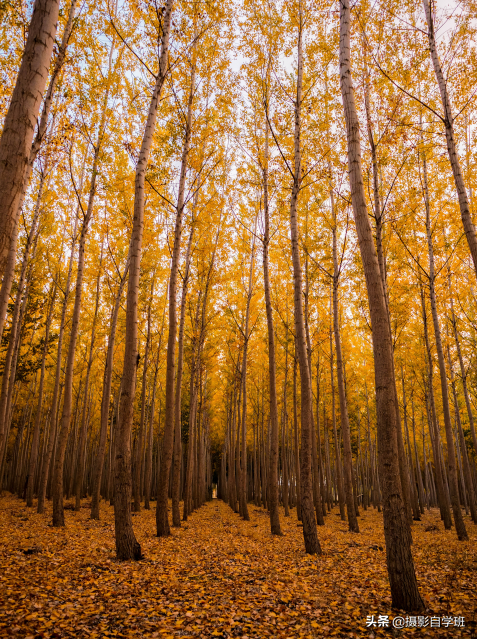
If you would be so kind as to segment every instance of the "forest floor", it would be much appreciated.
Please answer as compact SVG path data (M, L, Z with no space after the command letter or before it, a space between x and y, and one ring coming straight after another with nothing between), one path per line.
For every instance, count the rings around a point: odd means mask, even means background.
M39 515L17 498L3 496L0 500L0 636L25 638L82 637L270 637L274 638L323 637L477 637L477 527L465 516L470 542L458 542L454 531L445 532L437 511L431 511L413 525L413 550L420 588L428 609L421 620L392 609L385 565L382 515L372 510L360 513L361 534L351 534L334 509L318 532L324 555L315 558L304 553L302 532L294 510L289 518L281 518L284 537L271 536L267 512L249 504L250 522L242 521L225 503L215 500L203 506L166 540L155 537L155 510L141 512L133 517L134 528L144 554L144 561L121 563L115 560L113 509L103 502L100 521L89 520L89 508L85 500L79 513L67 508L65 529L50 528L51 514ZM368 615L389 617L389 628L366 627ZM391 621L402 615L404 623L427 623L427 627L394 629ZM464 617L464 628L454 626L454 618ZM439 619L440 628L430 627L431 619Z

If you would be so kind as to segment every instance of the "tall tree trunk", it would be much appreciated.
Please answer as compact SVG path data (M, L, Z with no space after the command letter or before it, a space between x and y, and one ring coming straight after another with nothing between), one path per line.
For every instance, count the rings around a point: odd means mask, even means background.
M72 0L70 6L67 22L62 37L62 41L57 54L53 71L51 75L35 137L29 151L22 160L26 161L24 168L20 194L15 203L12 202L10 211L14 218L14 225L12 238L7 259L0 292L0 341L2 336L10 292L14 276L18 233L18 223L19 217L35 160L41 147L47 128L54 94L61 70L65 61L66 51L73 27L73 21L76 9L77 0ZM41 73L48 75L49 65L45 58L46 69L41 69ZM55 1L49 9L54 11L54 4L60 4ZM36 126L36 116L30 121ZM29 69L35 73L33 64ZM25 139L25 150L29 147ZM41 2L44 6L43 11L48 3ZM41 43L37 43L38 49L41 49ZM30 81L28 77L27 82L27 91ZM46 55L46 50L40 53ZM56 31L56 24L54 30ZM33 21L30 30L33 25Z
M100 519L99 509L101 485L108 429L113 368L114 350L115 338L122 294L125 286L130 260L128 255L124 272L121 278L113 310L111 315L110 328L104 373L103 378L102 398L101 402L99 444L93 469L92 484L91 515L91 519ZM112 442L112 436L109 441Z
M108 428L110 399L112 379L115 335L120 305L120 301L124 288L129 267L130 255L128 252L124 274L121 279L111 318L105 367L103 378L102 397L100 415L100 428L98 449L92 470L92 480L91 519L99 519L99 506L102 475ZM110 81L115 44L114 38L109 51L107 83L107 88L103 104L102 123L101 121L100 130L104 131L105 121L105 114L110 91Z
M95 308L93 318L90 343L89 354L86 373L84 393L84 399L78 446L76 473L75 482L75 511L79 511L81 507L81 501L84 479L85 456L86 450L88 419L87 411L88 409L88 396L90 393L90 387L89 382L93 361L93 357L96 334L96 326L98 314L100 295L100 283L102 263L102 250L98 268Z
M311 440L312 470L313 482L313 496L317 525L324 525L323 515L320 496L320 485L318 467L316 437L316 433L313 409L313 401L310 416ZM309 367L310 387L312 384L312 350L308 319L309 311L309 281L308 258L308 252L306 249L305 262L305 280L304 303L304 312L308 367ZM308 213L307 211L306 220L305 242L307 242L308 238Z
M364 90L367 130L371 153L373 173L373 184L374 216L376 227L376 247L387 311L387 315L390 326L390 332L392 336L386 267L383 245L383 213L379 189L379 177L377 153L371 116L370 101L369 74L367 68L367 62L365 58L365 71ZM405 508L409 522L412 523L411 499L411 489L409 479L409 472L405 456L397 391L395 370L393 356L393 365L394 385L397 426L397 438L401 485Z
M242 358L241 378L242 392L242 403L241 424L238 425L241 432L241 444L240 449L241 453L239 491L240 512L244 520L248 521L250 519L248 511L246 490L247 480L247 442L246 438L247 416L247 402L248 398L247 389L248 346L250 334L250 308L253 291L253 275L255 252L255 238L257 223L257 218L256 216L252 240L247 297L245 323L243 332L244 342Z
M428 402L428 418L436 475L436 483L437 495L441 516L446 530L450 529L452 525L452 520L450 510L450 505L447 496L444 484L445 484L444 468L442 467L440 453L438 445L438 436L433 383L433 362L428 333L427 316L424 293L422 283L419 281L422 310L423 325L426 348L428 368L428 381L429 385Z
M147 335L144 356L143 373L141 399L141 413L136 445L136 456L134 468L133 486L134 512L140 512L141 492L141 473L144 455L144 431L146 420L146 405L147 375L149 363L149 354L151 334L151 302L153 295L154 281L151 287L150 303L149 303L147 319Z
M264 215L263 262L264 285L268 338L269 386L269 401L271 436L269 479L269 506L271 533L277 535L282 535L280 524L278 504L279 500L278 485L278 464L279 448L278 415L276 379L275 341L273 317L270 288L269 265L270 221L269 207L268 178L269 132L267 123L265 129L265 154L263 171L263 193Z
M288 451L289 444L288 435L288 414L287 401L288 379L288 328L287 326L285 353L285 373L283 392L283 410L282 433L282 449L281 453L282 461L283 503L285 517L289 517L289 474Z
M56 34L59 9L59 0L35 0L28 36L15 86L5 120L0 142L0 278L5 275L8 257L12 241L15 235L18 222L18 206L24 184L24 177L37 120L47 80Z
M186 254L184 275L182 289L180 317L178 344L177 368L175 398L174 415L174 439L173 462L172 512L172 521L174 527L180 527L180 507L179 509L180 497L181 463L182 453L181 428L181 399L183 368L184 332L185 327L186 309L187 290L188 286L193 235L194 233L194 221L192 218Z
M294 165L292 191L290 206L290 222L294 286L294 315L297 352L300 370L301 394L301 444L300 467L301 493L301 510L305 550L309 554L321 554L321 549L317 533L317 528L314 510L312 484L312 446L311 425L312 395L310 373L308 363L303 305L303 278L300 257L299 241L298 212L297 208L301 181L301 149L300 145L303 72L303 18L301 4L298 19L298 63L297 86L294 114L295 121L294 132Z
M58 341L56 367L54 387L49 420L48 437L48 443L42 465L38 493L38 503L37 512L41 514L44 512L44 504L47 490L48 478L53 472L53 468L52 459L56 441L57 429L57 411L59 403L59 398L61 394L60 385L63 341L67 309L70 291L74 251L74 247L76 242L78 218L76 215L70 255L61 316Z
M302 520L301 509L301 500L300 461L299 442L298 419L298 402L297 383L298 361L296 350L296 339L295 341L294 365L293 374L293 439L294 469L294 482L292 478L292 484L294 488L294 494L293 505L296 505L297 511L297 518L300 522Z
M411 549L411 537L402 499L399 470L396 413L396 401L393 368L392 342L389 326L389 321L378 259L368 215L362 174L359 126L351 75L350 56L350 11L349 0L340 0L340 83L346 123L348 155L348 166L352 203L362 261L365 275L371 320L375 373L376 403L379 449L380 481L384 504L384 528L386 544L387 565L393 606L408 611L420 611L425 607L418 590Z
M450 271L449 274L449 284L451 313L451 319L458 358L464 395L467 411L469 421L469 425L475 452L477 453L477 439L472 409L469 394L467 382L467 371L464 362L460 345L459 333L457 328L457 324L455 315L450 276Z
M337 482L337 494L341 520L345 522L345 494L343 484L343 477L341 456L341 452L337 433L336 416L335 394L334 373L334 366L333 345L332 330L330 326L330 374L332 403L332 416L333 434L335 453Z
M423 152L423 180L426 215L426 227L429 261L429 283L431 307L441 384L442 399L447 446L447 465L450 496L458 540L468 540L468 537L460 506L455 451L450 412L446 369L436 302L435 285L435 268L430 216L430 205L428 189L426 156Z
M170 536L170 530L168 512L168 500L169 478L173 452L174 432L175 400L174 385L176 370L175 354L177 331L177 279L179 264L187 168L192 128L192 111L195 88L195 62L191 69L190 89L185 127L185 133L182 153L173 247L171 269L169 283L169 331L167 351L165 412L164 433L158 484L158 492L156 512L157 537Z
M136 166L133 226L130 243L130 264L127 297L125 348L119 422L117 426L115 470L115 495L114 499L116 548L117 557L121 560L141 559L141 548L133 532L131 510L131 455L130 442L135 394L137 359L137 309L139 293L140 264L141 260L145 196L145 178L149 155L151 149L160 96L168 70L169 40L173 0L167 0L163 16L160 59L158 72L149 107L148 115L137 165Z
M326 500L325 473L323 469L323 459L321 437L321 432L319 411L320 397L320 373L319 358L317 362L316 379L316 407L317 423L318 443L317 441L318 449L318 455L319 475L321 492L322 508L322 512L323 516L326 515Z
M447 344L447 350L452 389L455 414L455 422L457 433L457 445L459 446L462 460L461 474L463 473L464 485L466 490L468 503L470 510L472 521L477 524L477 506L469 461L467 451L460 415L454 373L451 358L449 344Z
M333 276L333 328L336 352L338 385L340 406L341 432L343 441L344 463L344 483L349 529L352 532L359 533L359 526L356 514L353 495L352 458L350 431L345 385L339 323L338 292L340 269L338 262L337 249L337 239L336 216L334 205L333 195L331 194L332 199L333 215L334 222L332 230L333 236L333 263L334 267Z
M199 350L199 339L197 334L199 321L200 309L200 291L199 291L192 331L193 331L191 350L190 380L189 393L190 402L189 413L188 443L187 450L187 460L185 478L183 512L183 521L187 521L188 516L192 510L192 490L194 459L193 452L193 441L195 436L197 412L197 396L199 360L198 352ZM233 434L231 438L233 442Z
M459 206L463 225L473 262L475 271L477 272L477 237L475 227L472 221L467 192L465 186L461 168L454 136L454 119L447 87L447 83L442 70L439 59L435 40L434 23L429 0L423 0L423 4L428 28L428 38L431 57L440 92L442 105L444 110L444 115L443 119L445 127L446 144L458 197Z
M46 362L49 346L49 338L52 315L56 296L57 284L54 282L49 310L46 319L44 343L42 358L42 362L40 374L40 380L38 394L38 401L33 432L27 480L26 499L26 504L28 508L33 506L34 481L37 466L41 423L44 394L44 382ZM46 435L46 429L45 427L44 438Z
M422 476L417 448L416 437L415 412L414 405L414 399L411 395L412 403L412 423L413 437L414 455L415 461L416 471L418 482L418 489L420 506L421 514L424 514L425 510L426 495L425 494ZM423 448L423 455L425 455L425 451ZM424 467L426 468L425 462Z
M152 482L153 440L154 442L154 422L155 404L157 385L157 379L159 368L159 358L161 353L164 322L165 312L164 314L159 343L156 357L154 378L152 392L152 397L150 405L149 424L149 432L147 449L146 454L145 473L145 477L144 481L145 485L145 509L150 510L150 505Z
M402 388L404 424L408 449L408 457L409 471L411 479L410 485L411 501L413 513L413 519L416 521L420 521L420 512L418 499L418 495L416 489L416 483L414 475L412 456L408 425L407 416L407 407L403 369L401 365ZM418 467L416 471L418 473Z

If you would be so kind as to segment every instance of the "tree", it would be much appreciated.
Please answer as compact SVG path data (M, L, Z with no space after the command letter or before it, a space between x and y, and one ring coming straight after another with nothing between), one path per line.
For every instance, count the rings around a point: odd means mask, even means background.
M368 216L362 175L359 127L351 75L350 25L351 18L349 0L340 0L340 82L346 125L348 152L348 167L353 210L366 283L371 319L375 372L376 404L378 428L378 446L381 489L383 494L387 566L390 582L393 605L405 610L422 610L424 606L418 590L410 544L410 533L405 516L400 484L397 450L397 432L392 350L388 317L378 260Z
M153 139L153 135L161 92L168 72L169 56L169 43L173 4L173 0L167 0L161 25L159 67L150 103L135 175L134 214L129 253L130 257L127 296L125 346L119 418L117 430L115 469L115 530L117 558L123 560L140 559L142 555L140 546L133 532L131 513L131 460L130 439L133 416L133 405L135 393L137 358L137 310L143 231L144 207L145 195L144 190L147 165Z
M169 280L169 331L167 351L165 425L164 435L159 474L158 496L156 514L157 536L166 536L170 534L167 505L169 482L169 474L172 460L174 440L174 417L175 413L174 386L176 371L175 353L177 330L177 283L183 218L185 199L186 176L192 129L193 104L195 89L195 73L194 46L190 82L190 86L182 152L173 246L171 269ZM194 32L194 45L196 36Z
M0 277L4 275L11 243L16 231L18 206L24 186L24 176L39 111L48 76L49 67L55 40L59 9L59 0L36 0L34 6L27 40L10 105L6 116L0 142Z
M318 540L313 502L312 484L311 429L312 394L306 343L305 325L303 313L303 279L299 251L298 236L297 203L300 189L301 175L300 121L302 100L303 62L302 43L304 24L303 8L300 1L298 8L298 61L296 91L296 97L294 105L294 118L295 122L294 139L294 161L292 191L290 202L290 224L294 282L294 317L297 353L300 370L301 396L301 449L300 453L301 511L306 552L310 554L321 554L321 548Z
M423 0L423 4L428 28L428 38L431 57L436 77L438 82L444 114L443 120L445 127L446 144L453 175L455 186L457 193L462 222L475 269L477 273L477 236L471 215L467 193L465 186L455 141L454 126L455 119L453 115L446 82L440 63L436 46L433 17L429 0Z

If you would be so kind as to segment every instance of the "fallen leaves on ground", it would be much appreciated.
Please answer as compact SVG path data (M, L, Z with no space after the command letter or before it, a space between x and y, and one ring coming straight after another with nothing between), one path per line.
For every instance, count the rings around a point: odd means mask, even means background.
M50 528L51 514L39 515L12 496L0 498L0 635L26 638L81 637L244 637L379 637L383 636L470 637L477 620L477 527L465 516L470 542L458 542L454 530L445 532L437 511L426 512L422 521L413 523L413 550L421 593L426 601L428 616L464 616L466 628L366 629L367 615L399 615L392 610L385 563L382 515L372 510L360 513L360 534L349 533L335 510L326 516L326 525L318 529L324 555L311 556L304 554L302 532L294 510L289 518L281 516L283 537L271 536L267 511L250 505L250 521L244 521L223 502L215 500L203 506L166 540L155 537L154 510L133 515L134 528L145 557L141 562L119 562L115 559L113 509L103 502L100 521L90 520L86 501L79 513L67 508L65 529Z

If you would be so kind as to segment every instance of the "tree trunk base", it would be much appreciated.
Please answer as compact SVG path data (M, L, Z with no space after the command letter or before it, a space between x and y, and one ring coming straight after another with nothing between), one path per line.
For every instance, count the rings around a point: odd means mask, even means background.
M131 539L122 538L119 542L117 539L116 547L116 551L117 559L121 561L127 561L132 560L139 561L143 559L142 551L140 545L135 538Z

